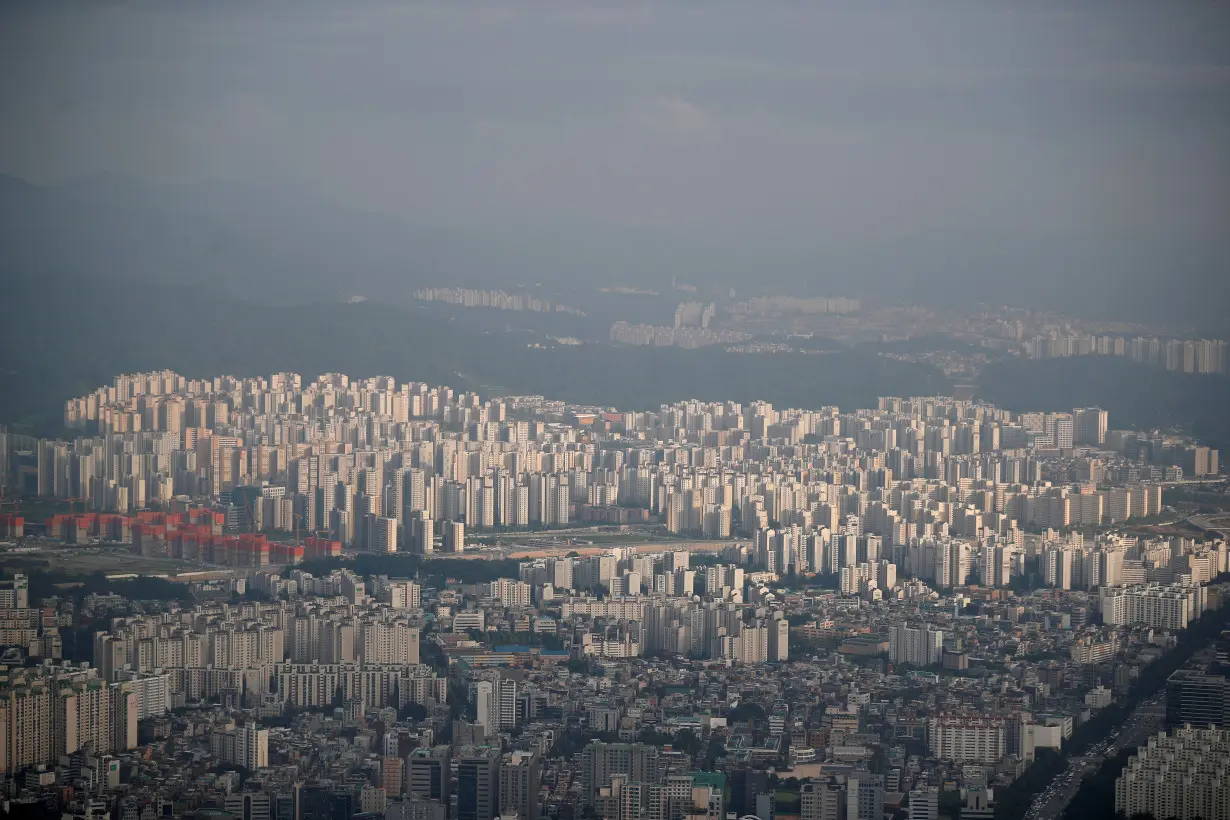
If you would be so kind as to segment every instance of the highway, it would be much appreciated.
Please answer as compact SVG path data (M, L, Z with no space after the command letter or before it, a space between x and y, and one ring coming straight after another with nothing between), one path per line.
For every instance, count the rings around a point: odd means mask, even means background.
M1185 522L1208 534L1219 535L1225 538L1230 532L1230 514L1219 513L1212 515L1194 515L1187 518Z
M433 557L479 560L561 557L574 552L581 556L598 555L615 548L626 549L638 553L656 553L672 551L715 553L744 541L731 540L717 541L700 539L690 540L659 536L646 532L635 532L636 537L625 540L606 540L601 537L602 530L595 528L590 530L546 531L539 533L517 533L502 537L498 543L469 543L464 553L450 553L434 552ZM585 535L599 533L599 537L589 540ZM556 539L559 543L549 543Z
M1163 730L1165 717L1165 693L1160 693L1151 699L1140 704L1124 723L1111 741L1091 748L1086 754L1071 758L1067 770L1057 776L1048 789L1037 795L1029 811L1025 816L1027 820L1053 820L1060 817L1080 787L1082 778L1097 771L1105 760L1105 754L1113 755L1126 748L1136 748L1146 743L1149 736Z

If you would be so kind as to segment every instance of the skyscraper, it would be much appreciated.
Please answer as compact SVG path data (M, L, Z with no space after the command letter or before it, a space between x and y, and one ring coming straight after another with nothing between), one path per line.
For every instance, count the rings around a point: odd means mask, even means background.
M443 551L447 553L460 553L465 551L465 524L460 521L446 521L443 526Z
M378 516L369 513L366 518L367 551L387 554L397 552L397 542L398 524L395 518Z
M1080 444L1099 445L1104 444L1108 427L1108 412L1100 408L1079 408L1074 411L1074 434L1075 442Z
M497 724L500 731L512 730L517 724L518 689L516 681L510 678L500 678L495 687Z
M483 727L484 731L487 735L495 734L499 729L499 710L494 683L488 680L475 681L471 688L476 714L475 722Z

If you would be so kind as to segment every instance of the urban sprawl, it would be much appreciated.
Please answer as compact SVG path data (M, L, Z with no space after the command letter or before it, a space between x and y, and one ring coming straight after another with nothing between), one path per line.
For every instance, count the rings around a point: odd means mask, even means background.
M34 439L0 431L4 496L61 505L39 521L0 505L0 558L26 568L0 583L0 771L10 812L38 808L84 820L348 820L357 816L395 820L721 820L1056 817L1103 758L1142 746L1115 782L1114 808L1130 816L1229 818L1230 632L1196 646L1156 692L1141 690L1210 619L1223 616L1229 553L1218 515L1179 511L1166 497L1221 478L1217 451L1179 435L1114 429L1104 409L1022 414L946 397L882 398L874 409L781 409L766 403L684 401L644 413L575 405L535 396L486 397L428 385L340 375L191 379L165 372L127 375L65 405L74 440ZM34 598L43 559L52 569L95 555L146 568L107 576L112 585L160 575L185 595L137 598L62 578ZM1064 755L1066 769L1043 788L1029 788L1030 772ZM1131 712L1096 738L1089 733L1118 708Z

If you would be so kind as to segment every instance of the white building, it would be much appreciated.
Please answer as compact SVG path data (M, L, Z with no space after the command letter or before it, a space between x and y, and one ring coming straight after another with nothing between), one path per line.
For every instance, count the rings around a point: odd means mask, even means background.
M255 723L250 722L236 733L236 762L252 772L269 766L268 746L269 738L269 729L260 729Z
M953 715L931 718L928 722L928 737L931 756L939 759L964 762L997 763L1004 757L1006 750L1006 728L1003 720L980 716Z
M1104 623L1111 625L1131 625L1142 624L1156 629L1183 630L1207 609L1207 592L1204 586L1194 585L1149 583L1127 586L1101 588L1100 603Z
M1230 820L1230 729L1195 729L1189 726L1150 738L1147 745L1131 758L1115 784L1115 810L1130 817L1140 813L1148 813L1159 818L1204 818L1208 820Z
M137 698L137 712L138 720L143 720L150 717L165 714L169 708L171 675L169 673L141 674L128 670L119 670L117 674L117 680L129 682Z

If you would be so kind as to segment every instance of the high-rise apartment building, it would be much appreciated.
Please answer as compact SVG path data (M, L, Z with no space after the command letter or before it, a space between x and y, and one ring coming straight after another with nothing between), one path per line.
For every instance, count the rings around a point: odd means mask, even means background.
M367 538L366 549L370 552L386 554L397 552L398 523L396 518L378 516L370 513L366 515L365 534Z
M241 766L252 772L268 767L268 751L269 731L260 729L254 722L249 721L245 726L215 729L210 738L212 751L219 760Z
M471 685L471 696L475 706L475 722L482 727L487 735L493 735L499 731L499 706L496 691L496 684L490 680L478 680Z
M625 775L629 782L650 784L658 782L658 751L657 747L636 743L608 743L601 741L592 741L582 752L581 772L583 805L593 805L599 787L609 784L612 775Z
M413 581L400 581L396 580L389 583L387 592L389 605L395 609L417 610L421 607L421 586Z
M109 684L97 677L94 669L76 670L34 668L13 673L0 690L0 770L11 774L32 766L54 762L60 757L88 748L96 754L135 748L137 743L137 699L129 683Z
M502 677L495 684L495 703L497 726L500 731L507 731L516 727L518 720L518 688L515 679Z
M445 521L443 524L443 535L442 546L443 552L451 554L461 553L465 551L465 524L460 521Z
M1217 818L1221 820L1230 817L1230 730L1183 727L1152 737L1131 759L1115 783L1115 811L1129 817L1146 813L1159 818Z
M1108 411L1096 408L1082 408L1074 410L1075 443L1080 444L1099 446L1105 443L1108 426Z
M538 752L533 751L514 751L503 756L500 769L499 797L501 814L515 814L523 820L538 820L539 816L538 798L541 777Z
M11 580L0 581L0 610L25 609L29 608L28 583L28 577L21 573L16 573Z
M945 760L991 764L999 762L1005 754L1007 730L1005 722L1001 719L978 715L944 715L928 720L928 739L930 752L933 757Z
M936 665L940 663L942 658L944 636L942 631L933 629L929 626L911 627L901 623L889 632L890 656L894 663L903 663L921 667Z
M1205 586L1149 583L1126 586L1100 588L1100 605L1104 622L1111 625L1129 625L1142 624L1156 629L1177 630L1185 629L1191 621L1199 617L1207 608L1207 594Z

